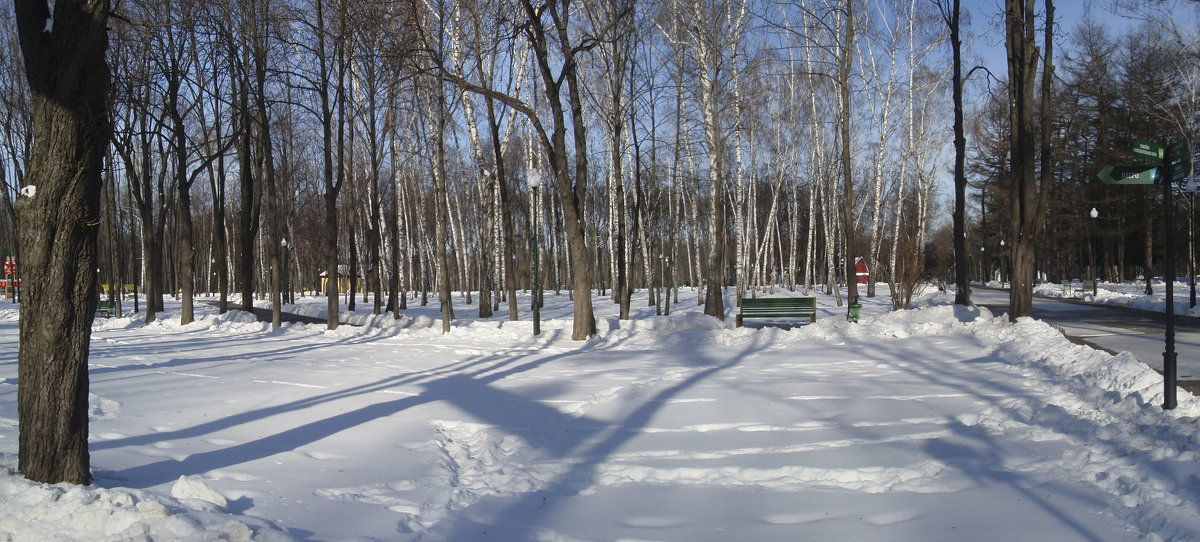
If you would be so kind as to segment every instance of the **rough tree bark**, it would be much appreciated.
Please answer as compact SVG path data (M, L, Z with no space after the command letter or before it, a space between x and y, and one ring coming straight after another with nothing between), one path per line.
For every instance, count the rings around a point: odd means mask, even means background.
M1035 175L1035 140L1034 89L1040 52L1035 40L1036 30L1034 11L1034 0L1006 0L1006 45L1008 53L1009 83L1011 164L1012 172L1010 238L1015 240L1011 254L1010 319L1014 321L1019 317L1032 315L1032 287L1036 271L1036 243L1042 231L1045 212L1045 201L1043 194L1049 184L1047 176L1040 185ZM1051 0L1046 0L1046 58L1049 59L1053 24L1053 5ZM1045 78L1051 77L1052 69L1047 61ZM1045 92L1049 84L1047 79Z
M954 143L955 149L954 188L955 192L953 218L955 266L954 273L956 289L955 304L966 305L970 304L967 274L968 266L965 239L965 202L966 176L965 172L966 142L964 130L962 57L961 53L960 20L960 0L952 0L949 5L938 3L943 18L948 27L953 58L953 73L952 77L954 112Z
M91 483L88 449L88 384L87 365L91 326L97 301L97 248L103 159L111 134L107 109L110 74L106 58L109 1L55 0L52 11L46 0L15 0L15 15L33 102L34 145L30 158L25 190L17 202L18 236L26 285L21 310L18 356L19 470L30 480L46 483Z

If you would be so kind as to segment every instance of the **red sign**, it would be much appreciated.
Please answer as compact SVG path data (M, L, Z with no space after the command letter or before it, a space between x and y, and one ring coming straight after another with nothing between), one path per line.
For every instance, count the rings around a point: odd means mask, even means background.
M862 284L868 283L869 277L869 271L865 263L864 259L860 257L856 260L855 265L856 282Z

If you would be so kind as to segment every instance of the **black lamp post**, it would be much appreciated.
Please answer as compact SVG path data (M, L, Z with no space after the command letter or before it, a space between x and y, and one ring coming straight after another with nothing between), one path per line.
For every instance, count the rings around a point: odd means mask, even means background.
M981 245L980 250L980 280L981 286L986 285L986 274L985 267L986 269L985 254L985 247Z
M1097 295L1099 275L1096 265L1096 260L1095 256L1096 248L1096 220L1099 214L1098 210L1094 206L1089 213L1092 219L1092 244L1090 254L1091 252L1091 273L1093 276L1093 298Z
M532 219L533 261L533 283L531 290L533 300L532 304L533 320L533 335L540 335L540 313L539 292L540 288L539 273L539 253L538 218L540 213L539 198L539 190L542 181L541 175L535 171L530 173L527 179L527 184L532 191L533 201L533 208L531 212Z
M1001 288L1005 287L1007 277L1005 272L1006 264L1005 241L1001 238L1000 243L1000 249L999 260L1000 270L1001 278L1000 276Z
M280 279L281 303L294 303L294 299L291 299L289 294L292 290L289 283L288 262L288 252L292 247L291 243L286 239L281 239L281 269L282 273Z

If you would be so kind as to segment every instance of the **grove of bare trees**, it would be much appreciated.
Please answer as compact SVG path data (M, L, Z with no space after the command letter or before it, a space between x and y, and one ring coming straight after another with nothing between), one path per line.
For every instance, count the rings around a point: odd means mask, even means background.
M724 319L723 290L729 285L746 295L773 288L855 287L853 261L865 255L876 278L895 281L904 265L925 269L927 263L896 255L927 240L945 138L933 127L947 88L931 7L922 2L843 0L660 2L499 1L470 3L424 0L384 4L343 0L123 2L112 25L110 116L113 128L106 165L105 227L101 229L100 283L138 286L147 322L161 312L164 295L180 297L188 323L197 294L214 294L225 311L231 294L245 307L269 296L277 318L285 295L328 295L330 328L361 294L371 311L395 310L436 291L448 326L454 315L453 291L476 297L483 315L509 302L508 318L520 318L515 294L530 287L531 228L541 228L547 288L568 291L575 304L574 339L595 333L591 291L610 292L626 318L632 289L652 288L653 302L668 312L671 287L704 287L707 313ZM16 125L5 142L9 191L20 189L30 146ZM551 181L541 209L532 209L526 179L536 173ZM19 123L29 106L21 90L5 103L5 117Z
M860 302L854 262L862 257L870 269L865 295L874 296L876 282L889 282L894 308L907 307L917 285L934 278L1014 278L1019 286L1100 272L1113 280L1150 272L1156 250L1154 193L1098 187L1093 176L1106 160L1126 159L1131 139L1197 139L1200 57L1186 27L1151 32L1162 39L1117 38L1092 20L1067 34L1055 33L1051 2L1007 0L1004 15L1010 72L974 79L974 104L962 105L964 67L958 2L916 0L410 0L396 3L341 0L127 0L93 22L75 32L97 40L77 71L112 66L100 103L79 101L76 117L101 116L71 149L57 147L42 133L48 105L66 103L46 66L68 62L36 46L43 19L22 2L2 17L0 71L4 195L2 240L17 248L25 274L42 272L52 254L38 251L43 219L75 224L81 245L70 245L79 267L54 293L73 292L71 325L81 325L101 294L129 303L114 293L132 284L145 321L157 319L167 295L181 299L183 324L192 321L196 297L211 295L221 312L269 298L276 327L284 304L298 295L326 295L329 329L338 327L343 311L402 312L436 292L447 332L457 312L475 304L480 317L524 318L520 290L571 296L574 312L571 338L583 341L597 332L593 301L608 295L628 319L633 289L647 289L658 314L667 314L677 288L697 288L706 314L724 319L727 288L746 298L777 290L825 289L841 304ZM86 153L87 201L73 207L72 192L21 199L26 186L47 186L46 154ZM959 231L951 230L941 188L956 171ZM23 301L34 306L64 302L28 287ZM548 180L535 208L529 180ZM532 254L539 254L542 284L532 284ZM1102 207L1102 220L1083 218L1091 206ZM82 3L58 0L55 11Z

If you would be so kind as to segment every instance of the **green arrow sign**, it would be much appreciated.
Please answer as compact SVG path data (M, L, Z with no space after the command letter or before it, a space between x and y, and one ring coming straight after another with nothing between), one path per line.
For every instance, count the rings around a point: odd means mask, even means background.
M1170 170L1170 174L1173 181L1177 181L1191 176L1192 172L1192 165L1190 160L1178 160L1180 161L1173 162L1168 166Z
M1147 169L1143 166L1106 166L1100 170L1097 176L1100 180L1106 184L1137 185L1154 185L1158 178L1158 168L1152 168Z
M1132 151L1134 154L1154 160L1161 161L1164 155L1164 147L1156 143L1139 140L1135 140L1133 144Z
M1188 140L1180 140L1172 143L1168 148L1166 154L1167 160L1172 161L1183 159L1187 159L1190 160L1191 156Z
M1187 140L1181 140L1173 143L1168 147L1166 154L1166 164L1170 170L1171 179L1178 180L1192 175L1192 157L1189 144Z

